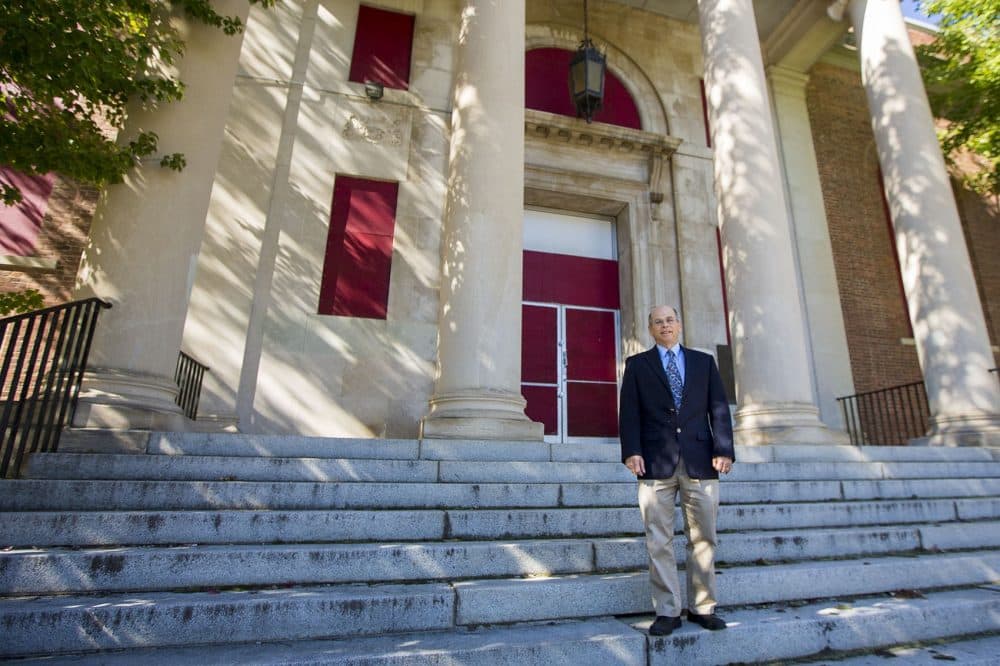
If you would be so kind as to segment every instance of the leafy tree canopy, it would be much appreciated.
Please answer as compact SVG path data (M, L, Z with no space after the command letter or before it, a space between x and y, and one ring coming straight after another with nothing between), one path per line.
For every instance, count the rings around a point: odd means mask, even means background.
M191 18L233 35L244 29L240 19L218 14L206 0L5 0L0 3L0 158L0 164L30 175L56 172L79 181L98 186L119 182L139 159L157 152L157 135L144 131L126 145L115 143L114 134L125 124L127 103L134 100L149 106L181 99L184 84L164 71L162 65L170 65L183 53L184 43L169 21L170 13L180 9ZM0 183L0 194L7 205L22 199L17 188ZM179 170L184 165L182 154L165 155L160 164ZM269 7L275 0L249 0Z
M921 11L928 15L936 15L940 19L938 36L934 43L916 48L921 63L932 109L936 117L946 120L947 124L940 132L942 146L949 160L962 153L974 152L983 168L966 175L967 184L980 193L1000 195L1000 75L1000 0L919 0Z

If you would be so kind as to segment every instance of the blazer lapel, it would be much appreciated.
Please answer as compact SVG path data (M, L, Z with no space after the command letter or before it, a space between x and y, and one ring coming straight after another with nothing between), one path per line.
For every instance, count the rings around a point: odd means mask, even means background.
M657 347L655 346L643 354L645 359L652 369L654 373L660 380L666 389L672 403L673 401L669 380L667 376Z
M682 346L685 353L685 372L682 396L682 403L680 412L684 412L686 407L690 404L689 396L692 392L695 384L700 382L707 377L707 372L702 368L696 355L689 352L687 348Z

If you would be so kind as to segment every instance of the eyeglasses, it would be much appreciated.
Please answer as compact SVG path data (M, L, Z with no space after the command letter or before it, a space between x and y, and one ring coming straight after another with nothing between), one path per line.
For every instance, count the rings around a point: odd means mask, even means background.
M672 317L668 317L664 319L654 319L652 322L653 325L658 326L665 324L670 325L681 322L680 320Z

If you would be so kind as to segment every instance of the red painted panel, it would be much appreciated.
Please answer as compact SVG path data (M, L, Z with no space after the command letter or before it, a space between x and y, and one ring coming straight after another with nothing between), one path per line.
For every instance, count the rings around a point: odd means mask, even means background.
M732 346L729 319L728 301L724 263L723 247L720 227L716 227L716 233L718 260L720 276L720 283L722 287L722 298L727 337L727 345Z
M699 79L700 92L701 96L703 116L703 120L705 129L706 147L712 148L711 133L708 112L707 96L704 81L703 79Z
M337 175L335 183L330 223L318 309L320 314L386 319L398 184Z
M557 318L557 309L553 307L545 307L524 305L522 309L522 357L521 380L527 382L556 383L558 379Z
M605 311L581 310L566 308L567 380L603 381L616 382L615 324L614 313Z
M349 77L349 81L362 82L373 80L381 82L385 87L397 89L408 89L415 16L361 5L359 13Z
M575 52L557 48L538 48L527 51L525 56L526 108L534 109L576 118L576 111L571 98L569 83L569 63ZM602 107L593 118L598 122L638 129L642 129L640 116L633 98L619 78L608 69L605 79L605 94Z
M34 254L38 235L47 210L47 204L53 188L54 174L47 174L39 176L30 176L22 174L6 167L0 167L0 181L9 186L17 186L22 193L23 199L19 205L7 207L0 202L0 254L18 256L30 256Z
M376 181L363 181L363 179L352 179L352 189L347 192L342 203L348 210L344 231L348 234L363 234L392 236L394 232L394 223L395 195L386 196L398 186L394 183L387 183ZM370 189L363 186L366 182L372 182ZM362 187L358 187L358 181L362 182Z
M618 265L616 261L524 250L523 263L523 300L615 309L619 309Z
M616 437L618 433L617 410L617 383L601 383L597 384L570 382L567 385L567 434L572 437Z
M557 391L555 386L528 386L522 385L522 393L527 402L525 413L532 421L544 423L544 435L558 435L558 410Z

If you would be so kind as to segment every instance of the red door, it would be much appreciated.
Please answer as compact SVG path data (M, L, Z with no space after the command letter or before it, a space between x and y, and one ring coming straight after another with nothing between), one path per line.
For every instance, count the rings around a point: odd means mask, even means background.
M522 316L522 392L527 402L526 413L533 420L544 423L546 437L551 441L567 441L579 438L617 438L618 296L617 261L530 251L524 251L524 302Z
M563 309L565 317L566 374L566 436L570 438L577 437L592 437L613 438L617 436L617 326L615 311L577 309L567 307Z

